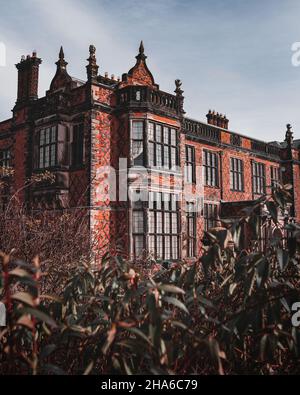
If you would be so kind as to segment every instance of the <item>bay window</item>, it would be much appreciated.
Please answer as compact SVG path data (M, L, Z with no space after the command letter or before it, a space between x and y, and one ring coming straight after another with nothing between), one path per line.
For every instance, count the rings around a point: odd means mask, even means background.
M166 193L156 192L151 192L149 200L149 215L148 219L149 241L149 252L153 254L156 259L166 259L177 260L179 256L179 237L180 233L179 224L179 219L178 202L175 195Z
M167 170L171 169L179 165L179 141L178 132L176 129L153 122L149 122L148 131L148 163L150 167L155 167L164 168Z
M49 168L57 165L57 126L54 126L42 129L38 132L38 168L43 169Z

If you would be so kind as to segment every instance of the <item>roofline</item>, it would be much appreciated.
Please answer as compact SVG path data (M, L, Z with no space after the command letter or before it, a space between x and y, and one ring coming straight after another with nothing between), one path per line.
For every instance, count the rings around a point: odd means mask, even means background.
M209 126L219 130L225 132L231 133L250 140L254 140L265 144L269 144L271 145L276 141L270 142L269 142L255 138L249 136L232 130L222 128L218 126L212 124L208 124L207 122L200 121L190 117L184 116L184 119L190 120L201 124L205 126ZM280 143L282 142L278 141L279 144L282 144Z

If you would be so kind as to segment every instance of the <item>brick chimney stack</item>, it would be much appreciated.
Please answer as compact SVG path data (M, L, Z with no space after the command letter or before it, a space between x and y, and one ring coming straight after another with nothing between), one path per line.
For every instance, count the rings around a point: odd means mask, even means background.
M37 53L34 51L31 56L27 54L27 57L22 56L20 63L16 64L16 67L18 71L18 84L17 103L23 103L29 101L38 99L38 90L39 70L39 66L43 61L37 57Z
M224 129L228 129L229 121L226 116L227 115L220 114L217 112L209 110L208 114L206 115L208 124L214 125Z

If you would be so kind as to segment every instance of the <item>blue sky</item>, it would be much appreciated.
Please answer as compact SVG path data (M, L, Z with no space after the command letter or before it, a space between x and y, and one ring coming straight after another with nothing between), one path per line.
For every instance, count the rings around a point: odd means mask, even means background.
M144 40L149 67L162 90L174 92L174 79L181 78L185 94L185 108L188 116L204 121L209 108L226 114L230 121L230 129L265 140L283 140L287 122L293 125L296 138L300 138L300 67L293 67L291 61L292 54L291 47L294 42L300 41L300 0L152 0L80 0L18 0L11 2L1 1L0 27L0 41L5 43L7 50L7 67L0 67L0 119L8 118L16 98L17 76L14 65L20 58L35 49L43 60L40 70L40 96L44 95L55 72L55 65L60 45L64 45L69 74L85 80L85 68L89 45L94 44L97 49L97 58L101 73L108 72L117 76L129 70L134 63L140 40Z

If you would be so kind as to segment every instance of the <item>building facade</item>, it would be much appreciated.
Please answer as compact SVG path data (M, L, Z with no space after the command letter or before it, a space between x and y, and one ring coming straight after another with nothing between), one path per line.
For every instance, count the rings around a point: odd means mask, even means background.
M293 202L290 214L296 221L300 221L300 174L299 141L294 141L290 125L288 125L284 142L263 142L229 130L229 120L223 115L209 110L206 123L185 117L184 98L180 80L176 80L174 94L162 91L147 66L143 43L141 43L134 67L120 78L99 73L94 46L90 46L86 82L69 76L63 50L60 50L56 73L44 97L38 99L38 83L41 60L36 53L23 58L16 66L18 71L18 87L17 100L12 112L12 118L0 123L1 209L5 208L11 196L17 196L19 202L32 210L62 210L80 209L86 212L92 238L96 240L98 254L117 251L129 257L153 256L157 259L172 260L198 257L201 251L204 231L215 226L219 218L234 218L246 206L262 195L271 192L271 187L278 182L293 184ZM28 183L33 177L47 171L53 174L55 182Z

